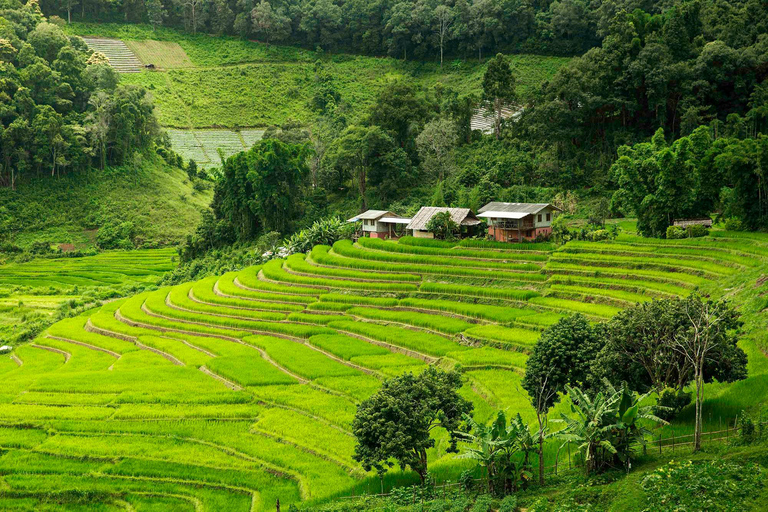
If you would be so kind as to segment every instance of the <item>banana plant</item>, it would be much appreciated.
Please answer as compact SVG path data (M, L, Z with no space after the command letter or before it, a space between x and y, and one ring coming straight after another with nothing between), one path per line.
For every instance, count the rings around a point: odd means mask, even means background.
M644 445L646 436L649 432L640 422L646 420L665 424L666 422L652 414L653 407L639 405L648 395L639 396L628 389L625 383L619 390L606 382L606 389L591 397L579 388L568 386L564 387L571 399L571 410L576 416L562 415L562 419L553 421L564 423L566 427L555 435L566 443L574 443L578 452L582 453L585 463L585 471L587 475L601 468L615 458L628 468L632 450L636 444Z

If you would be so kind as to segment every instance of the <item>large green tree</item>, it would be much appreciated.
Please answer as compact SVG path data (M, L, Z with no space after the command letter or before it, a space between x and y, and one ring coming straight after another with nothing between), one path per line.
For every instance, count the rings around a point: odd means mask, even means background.
M442 428L448 432L450 440L448 451L455 452L458 439L457 433L462 426L464 416L472 411L473 405L458 393L462 385L461 375L454 371L446 372L430 365L420 374L407 373L385 381L380 390L359 405L353 424L353 432L357 441L354 457L367 470L375 469L382 475L396 461L402 469L410 468L417 473L423 484L428 473L427 450L436 445L432 433L438 428Z

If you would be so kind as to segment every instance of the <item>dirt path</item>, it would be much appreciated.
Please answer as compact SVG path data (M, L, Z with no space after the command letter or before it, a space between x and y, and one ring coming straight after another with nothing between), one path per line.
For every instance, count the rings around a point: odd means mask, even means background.
M193 288L189 288L188 297L191 301L201 304L216 307L224 307L232 309L242 310L247 311L255 311L270 312L287 314L291 311L260 308L257 307L251 308L226 304L209 302L199 299L194 295ZM226 296L229 298L234 298L236 297L230 296ZM217 293L216 295L226 297Z
M131 342L141 349L143 350L147 350L161 356L177 366L185 366L184 363L172 355L155 348L146 345L140 342L137 337L127 335L95 327L90 321L89 319L85 327L86 330L107 336L116 338ZM128 321L123 321L119 309L115 310L115 318L123 323L131 325Z
M210 370L205 366L200 366L199 370L213 378L221 382L230 389L234 391L242 391L243 387L240 386L215 373Z
M372 344L381 346L393 352L401 353L410 357L422 360L429 364L433 364L441 360L439 358L405 348L382 341L377 340L349 331L338 328L332 328L336 331Z
M332 287L320 285L312 285L279 281L274 280L266 277L261 269L256 277L261 281L275 285L283 286L296 287L308 288L317 289L323 291L330 291ZM244 288L254 291L259 291L259 290L251 288Z
M108 354L118 359L121 357L121 354L114 352L110 350L83 342L61 337L48 335L45 337L52 339L81 346Z
M222 297L271 304L280 304L305 306L305 304L303 303L284 301L262 299L244 296L226 294L220 291L218 287L218 281L214 286L213 290L215 294ZM268 293L276 294L276 292L263 291L242 286L238 286L240 289L262 293ZM285 293L281 295L288 295L300 297L315 297L310 295L302 295L289 293Z
M30 346L40 349L59 354L63 356L65 360L65 364L70 360L71 354L63 350L52 347L32 343Z
M383 380L384 377L378 372L355 364L349 361L344 360L309 343L305 339L286 335L272 333L264 331L256 331L241 329L256 334L270 336L289 340L306 346L341 364L373 376ZM171 301L169 293L166 297L165 303L168 307L182 311L193 313L201 313L174 305ZM249 321L255 321L251 319L233 316L202 312L202 314L209 314L215 316L238 319ZM156 315L143 307L144 312L152 316ZM289 323L295 323L305 325L315 325L313 324L298 322L286 322ZM199 324L214 327L216 326L203 323Z
M286 291L282 291L278 292L270 290L266 290L249 287L241 283L237 277L233 280L233 284L239 288L250 291L262 293L268 293L284 295L289 295L305 297L316 297L320 294L308 293L297 293ZM273 284L297 287L310 288L315 288L323 290L327 290L327 287L313 286L284 283L272 280L266 278L261 270L260 270L257 276L259 280Z
M275 321L256 318L218 313L200 310L194 310L173 304L170 300L170 291L165 298L165 305L173 309L199 315L208 315L218 317L229 318L246 321ZM223 308L227 306L219 306Z
M172 332L189 335L216 338L237 343L248 347L258 351L264 359L281 371L302 383L309 383L309 381L292 373L278 364L267 355L266 352L259 348L247 343L240 339L228 336L209 333L203 333L174 328L156 326L131 320L119 315L119 310L115 312L116 319L131 326L154 330L161 332ZM151 316L176 321L173 319L169 319L153 313Z
M418 285L419 281L406 281L378 279L367 279L342 276L332 276L320 274L312 274L295 271L284 265L283 270L290 274L303 277L350 281L365 283L385 283L408 284Z

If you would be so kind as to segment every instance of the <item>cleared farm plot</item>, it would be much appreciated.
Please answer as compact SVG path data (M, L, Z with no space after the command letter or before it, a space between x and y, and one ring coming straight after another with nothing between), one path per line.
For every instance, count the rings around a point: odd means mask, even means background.
M543 328L576 311L602 322L631 303L659 296L685 295L698 287L713 289L742 270L768 265L768 241L724 238L709 242L726 256L714 264L709 250L691 251L700 241L686 245L624 237L619 241L599 244L575 243L558 248L544 244L499 247L493 244L459 245L405 238L398 243L366 240L316 247L308 253L183 285L160 288L106 304L96 311L56 323L30 345L15 349L16 360L0 359L3 383L0 469L9 487L33 500L71 489L95 491L94 501L118 494L136 507L185 510L185 503L195 503L195 510L273 511L278 498L282 507L343 494L379 491L379 479L365 475L352 457L355 443L350 431L357 404L377 390L385 378L439 363L443 367L461 364L467 380L461 394L474 401L477 421L488 421L498 409L510 409L532 423L536 418L518 385L528 354ZM443 474L455 480L462 470L440 438L428 458L440 462ZM108 268L128 270L129 252L103 259L104 276L92 269L80 274L107 280ZM136 274L149 275L164 264L150 260ZM390 472L383 483L388 487L407 478ZM601 256L621 253L608 265Z
M139 73L143 68L142 63L133 51L128 47L124 41L116 39L85 37L84 40L90 49L97 52L103 53L109 60L110 65L115 68L118 72L125 73Z
M160 69L170 69L195 67L184 50L178 43L169 41L142 40L144 41L126 41L125 44L137 57L144 65L152 65Z
M186 160L194 159L198 165L203 168L217 167L221 165L221 158L227 158L237 153L248 149L263 136L264 130L254 129L245 129L237 131L229 130L204 129L200 130L189 130L169 129L168 132L171 139L172 148Z

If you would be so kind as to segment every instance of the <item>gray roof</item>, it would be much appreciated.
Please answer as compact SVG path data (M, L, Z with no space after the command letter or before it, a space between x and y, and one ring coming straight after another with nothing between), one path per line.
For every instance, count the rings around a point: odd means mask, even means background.
M486 211L503 212L516 212L534 214L548 207L554 210L561 211L559 208L549 203L517 203L495 202L491 202L479 209L478 213L482 213Z
M417 213L405 229L426 230L426 226L431 218L437 213L446 212L450 212L453 221L460 225L470 226L479 224L481 222L470 209L464 208L428 207L422 207Z
M384 216L399 218L400 216L394 213L389 211L379 210L367 210L347 220L347 222L355 222L361 220L376 220Z

